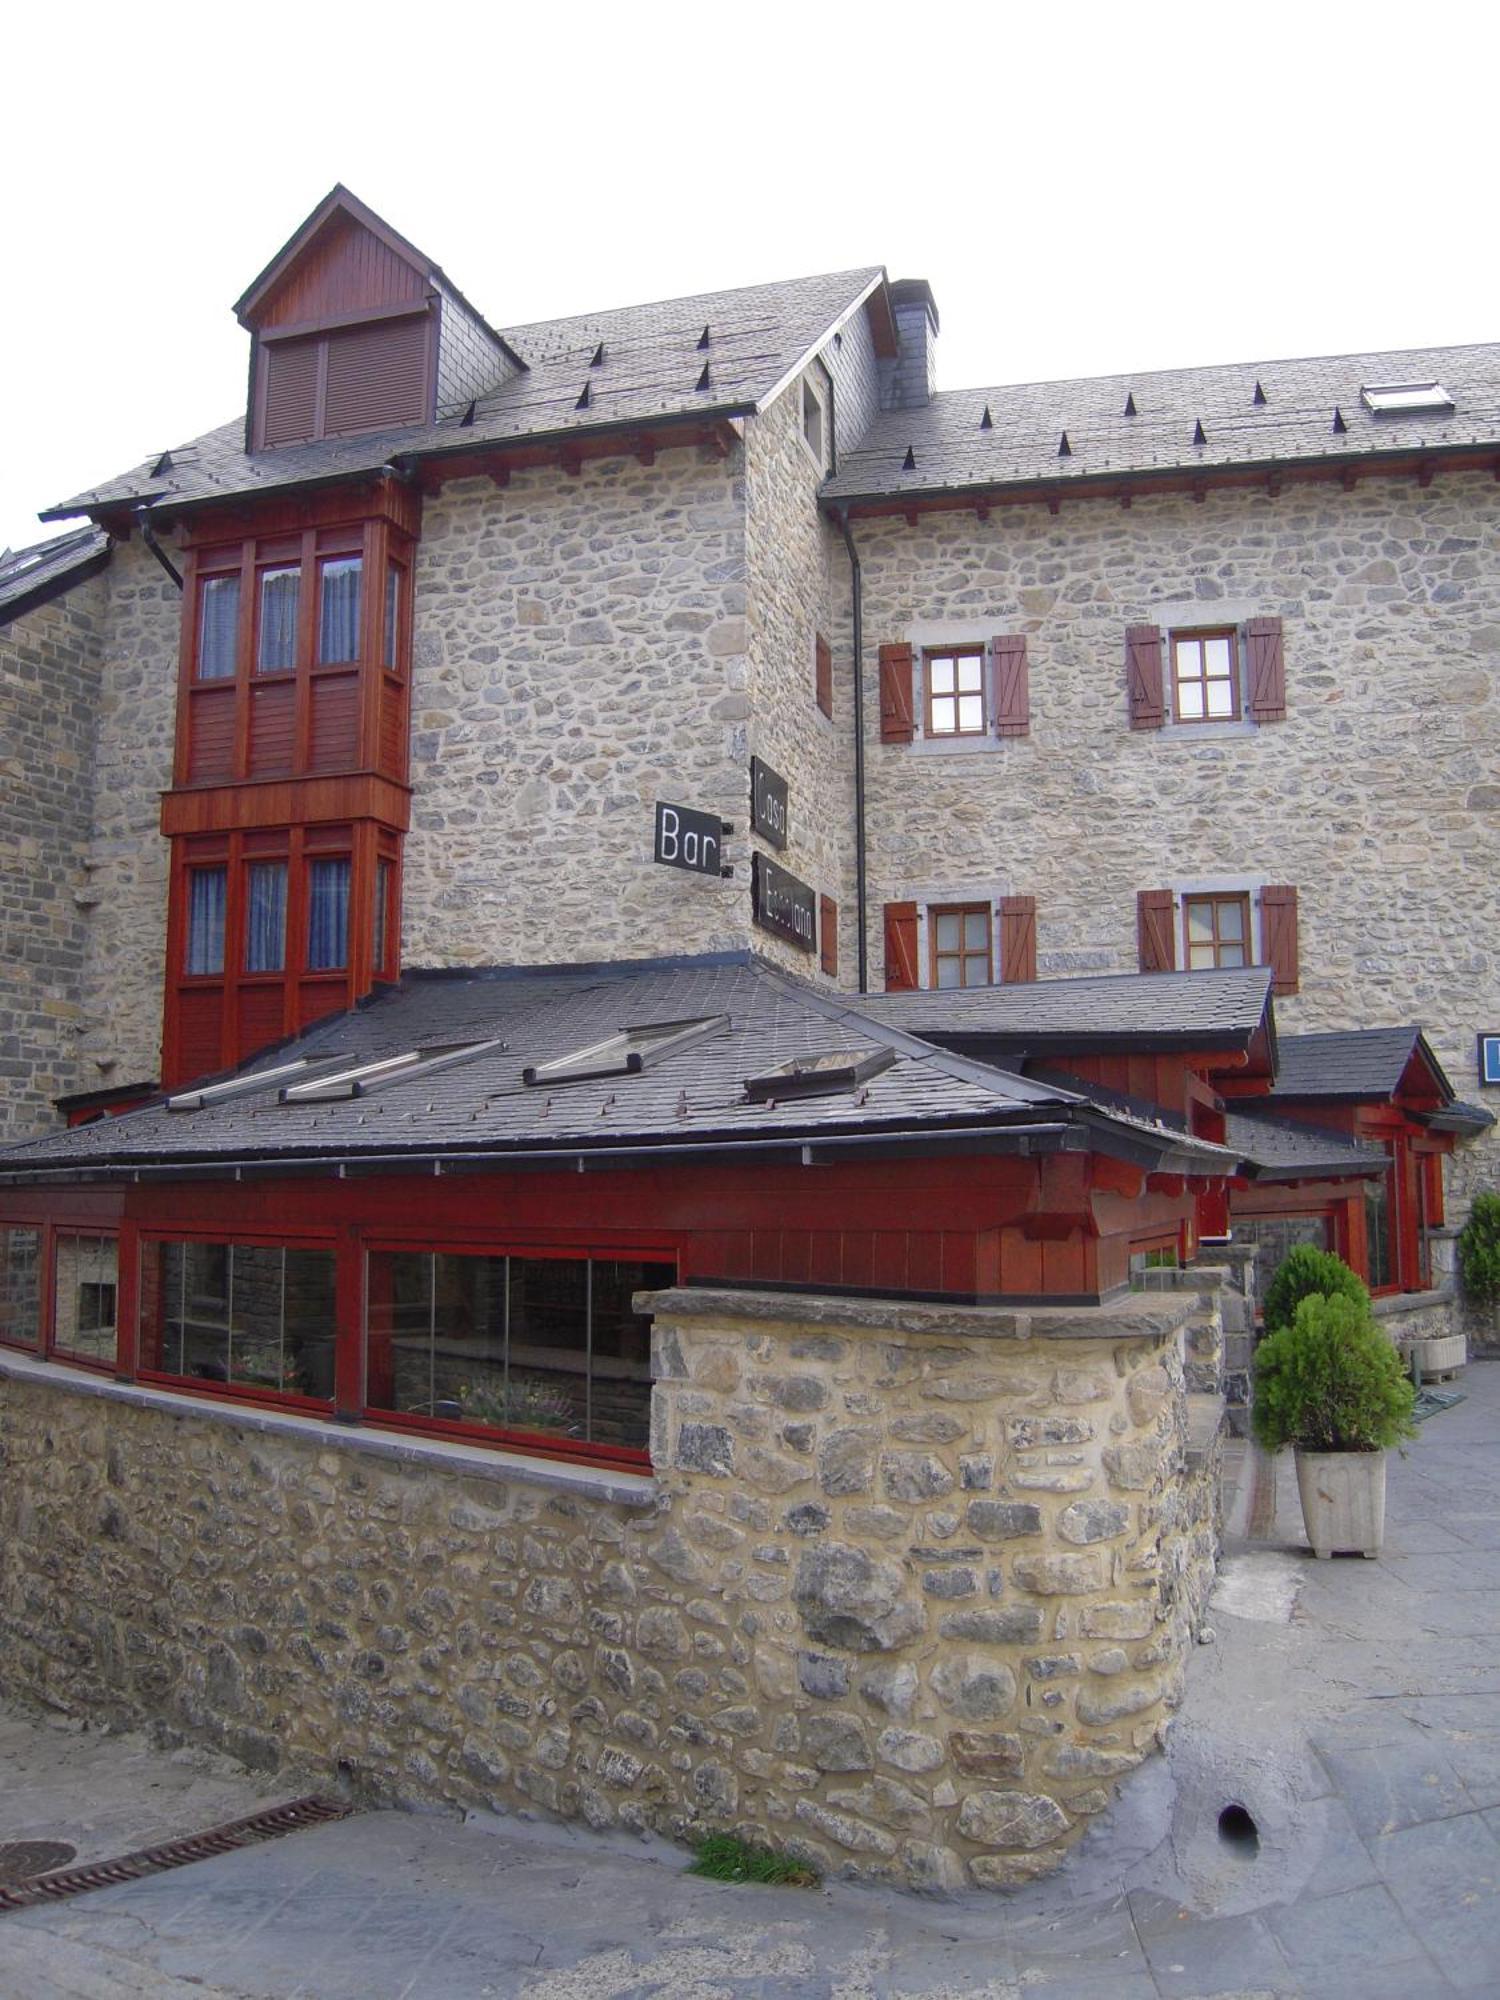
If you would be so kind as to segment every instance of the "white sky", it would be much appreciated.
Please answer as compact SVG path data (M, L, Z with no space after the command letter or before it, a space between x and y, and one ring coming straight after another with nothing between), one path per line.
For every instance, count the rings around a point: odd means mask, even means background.
M438 260L481 310L499 325L870 262L931 281L942 313L941 387L1495 338L1495 14L1491 8L1292 5L974 6L924 0L903 7L676 4L521 8L312 0L146 10L86 4L24 11L7 23L5 116L0 145L5 201L0 548L42 538L36 511L242 411L248 346L230 303L337 179Z

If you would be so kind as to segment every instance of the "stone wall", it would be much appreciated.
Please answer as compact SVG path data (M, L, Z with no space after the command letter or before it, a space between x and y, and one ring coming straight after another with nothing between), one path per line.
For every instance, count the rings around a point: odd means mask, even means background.
M558 1813L683 1837L722 1827L810 1858L827 1870L923 1888L1010 1884L1047 1871L1159 1739L1182 1688L1185 1657L1215 1556L1209 1431L1190 1441L1178 1341L1191 1300L1130 1298L1101 1309L1017 1313L752 1294L677 1292L657 1296L654 1480L555 1467L133 1389L0 1354L0 1686L82 1716L159 1723L256 1764L326 1784L340 1765L378 1797Z
M108 577L94 577L0 628L0 939L0 1145L22 1139L55 1123L51 1099L98 1083L80 1051L86 927L83 866L91 822L102 615L107 600Z
M1412 480L1290 486L1277 499L1249 491L1137 499L1128 512L1108 502L996 508L984 523L967 511L859 523L865 583L871 907L917 895L931 882L1003 885L1038 898L1039 967L1043 977L1136 968L1136 890L1214 880L1293 882L1299 889L1301 992L1276 1001L1281 1031L1422 1022L1461 1096L1475 1096L1475 1027L1500 1015L1500 877L1492 865L1500 806L1500 486L1478 473ZM1031 734L976 752L938 755L878 742L877 646L945 619L1029 638ZM1126 706L1124 630L1186 604L1200 623L1276 614L1285 622L1287 721L1130 731ZM1450 1172L1459 1215L1471 1189L1500 1178L1500 1138L1458 1152Z
M586 462L577 478L552 469L517 473L503 490L485 478L454 482L426 504L416 574L412 724L413 816L404 859L403 961L411 966L588 961L729 949L749 942L748 685L742 462L695 448L662 453L649 468L630 458ZM737 824L733 881L708 880L652 863L656 799L717 811Z
M83 856L84 892L89 905L82 1001L82 1089L157 1077L159 1066L167 906L168 844L160 833L160 794L171 782L182 600L179 592L138 538L116 547L105 580L108 598L102 616L102 658L90 836Z
M815 698L815 636L820 633L834 646L832 590L834 532L817 509L818 470L801 436L799 381L746 430L746 540L751 710L749 748L788 780L790 837L783 853L757 837L756 844L819 893L833 897L840 907L841 974L853 949L853 811L850 654L844 645L833 650L833 717L825 716ZM765 955L806 976L818 978L819 956L802 952L759 930L755 944Z

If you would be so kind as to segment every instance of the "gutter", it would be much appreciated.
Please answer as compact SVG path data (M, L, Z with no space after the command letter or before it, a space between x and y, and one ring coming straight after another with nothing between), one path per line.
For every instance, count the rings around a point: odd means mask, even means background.
M859 555L852 535L847 508L837 508L835 515L851 565L851 610L854 694L853 708L855 813L855 848L858 990L861 995L868 994L868 930L866 880L866 824L862 575Z
M158 539L151 523L148 503L142 501L132 509L133 516L144 543L160 565L172 580L180 593L184 588L184 579L170 559Z

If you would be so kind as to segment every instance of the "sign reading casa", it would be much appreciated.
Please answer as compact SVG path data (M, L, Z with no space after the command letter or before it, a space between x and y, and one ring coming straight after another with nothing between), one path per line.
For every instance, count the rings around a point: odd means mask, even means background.
M758 757L751 757L751 826L779 851L786 847L788 836L788 790L786 780Z

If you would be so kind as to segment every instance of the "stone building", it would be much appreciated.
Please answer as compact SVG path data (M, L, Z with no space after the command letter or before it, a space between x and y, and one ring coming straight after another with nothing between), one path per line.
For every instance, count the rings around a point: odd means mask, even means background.
M48 512L89 525L0 565L5 963L0 1178L0 1670L10 1684L394 1796L543 1809L682 1835L726 1824L834 1867L923 1887L1005 1886L1053 1865L1167 1726L1215 1555L1215 1439L1250 1336L1256 1252L1324 1239L1370 1275L1394 1326L1442 1314L1444 1205L1488 1173L1490 1114L1456 1094L1493 1017L1497 452L1489 348L939 395L932 293L871 269L497 331L426 255L336 188L238 301L252 350L247 414Z

